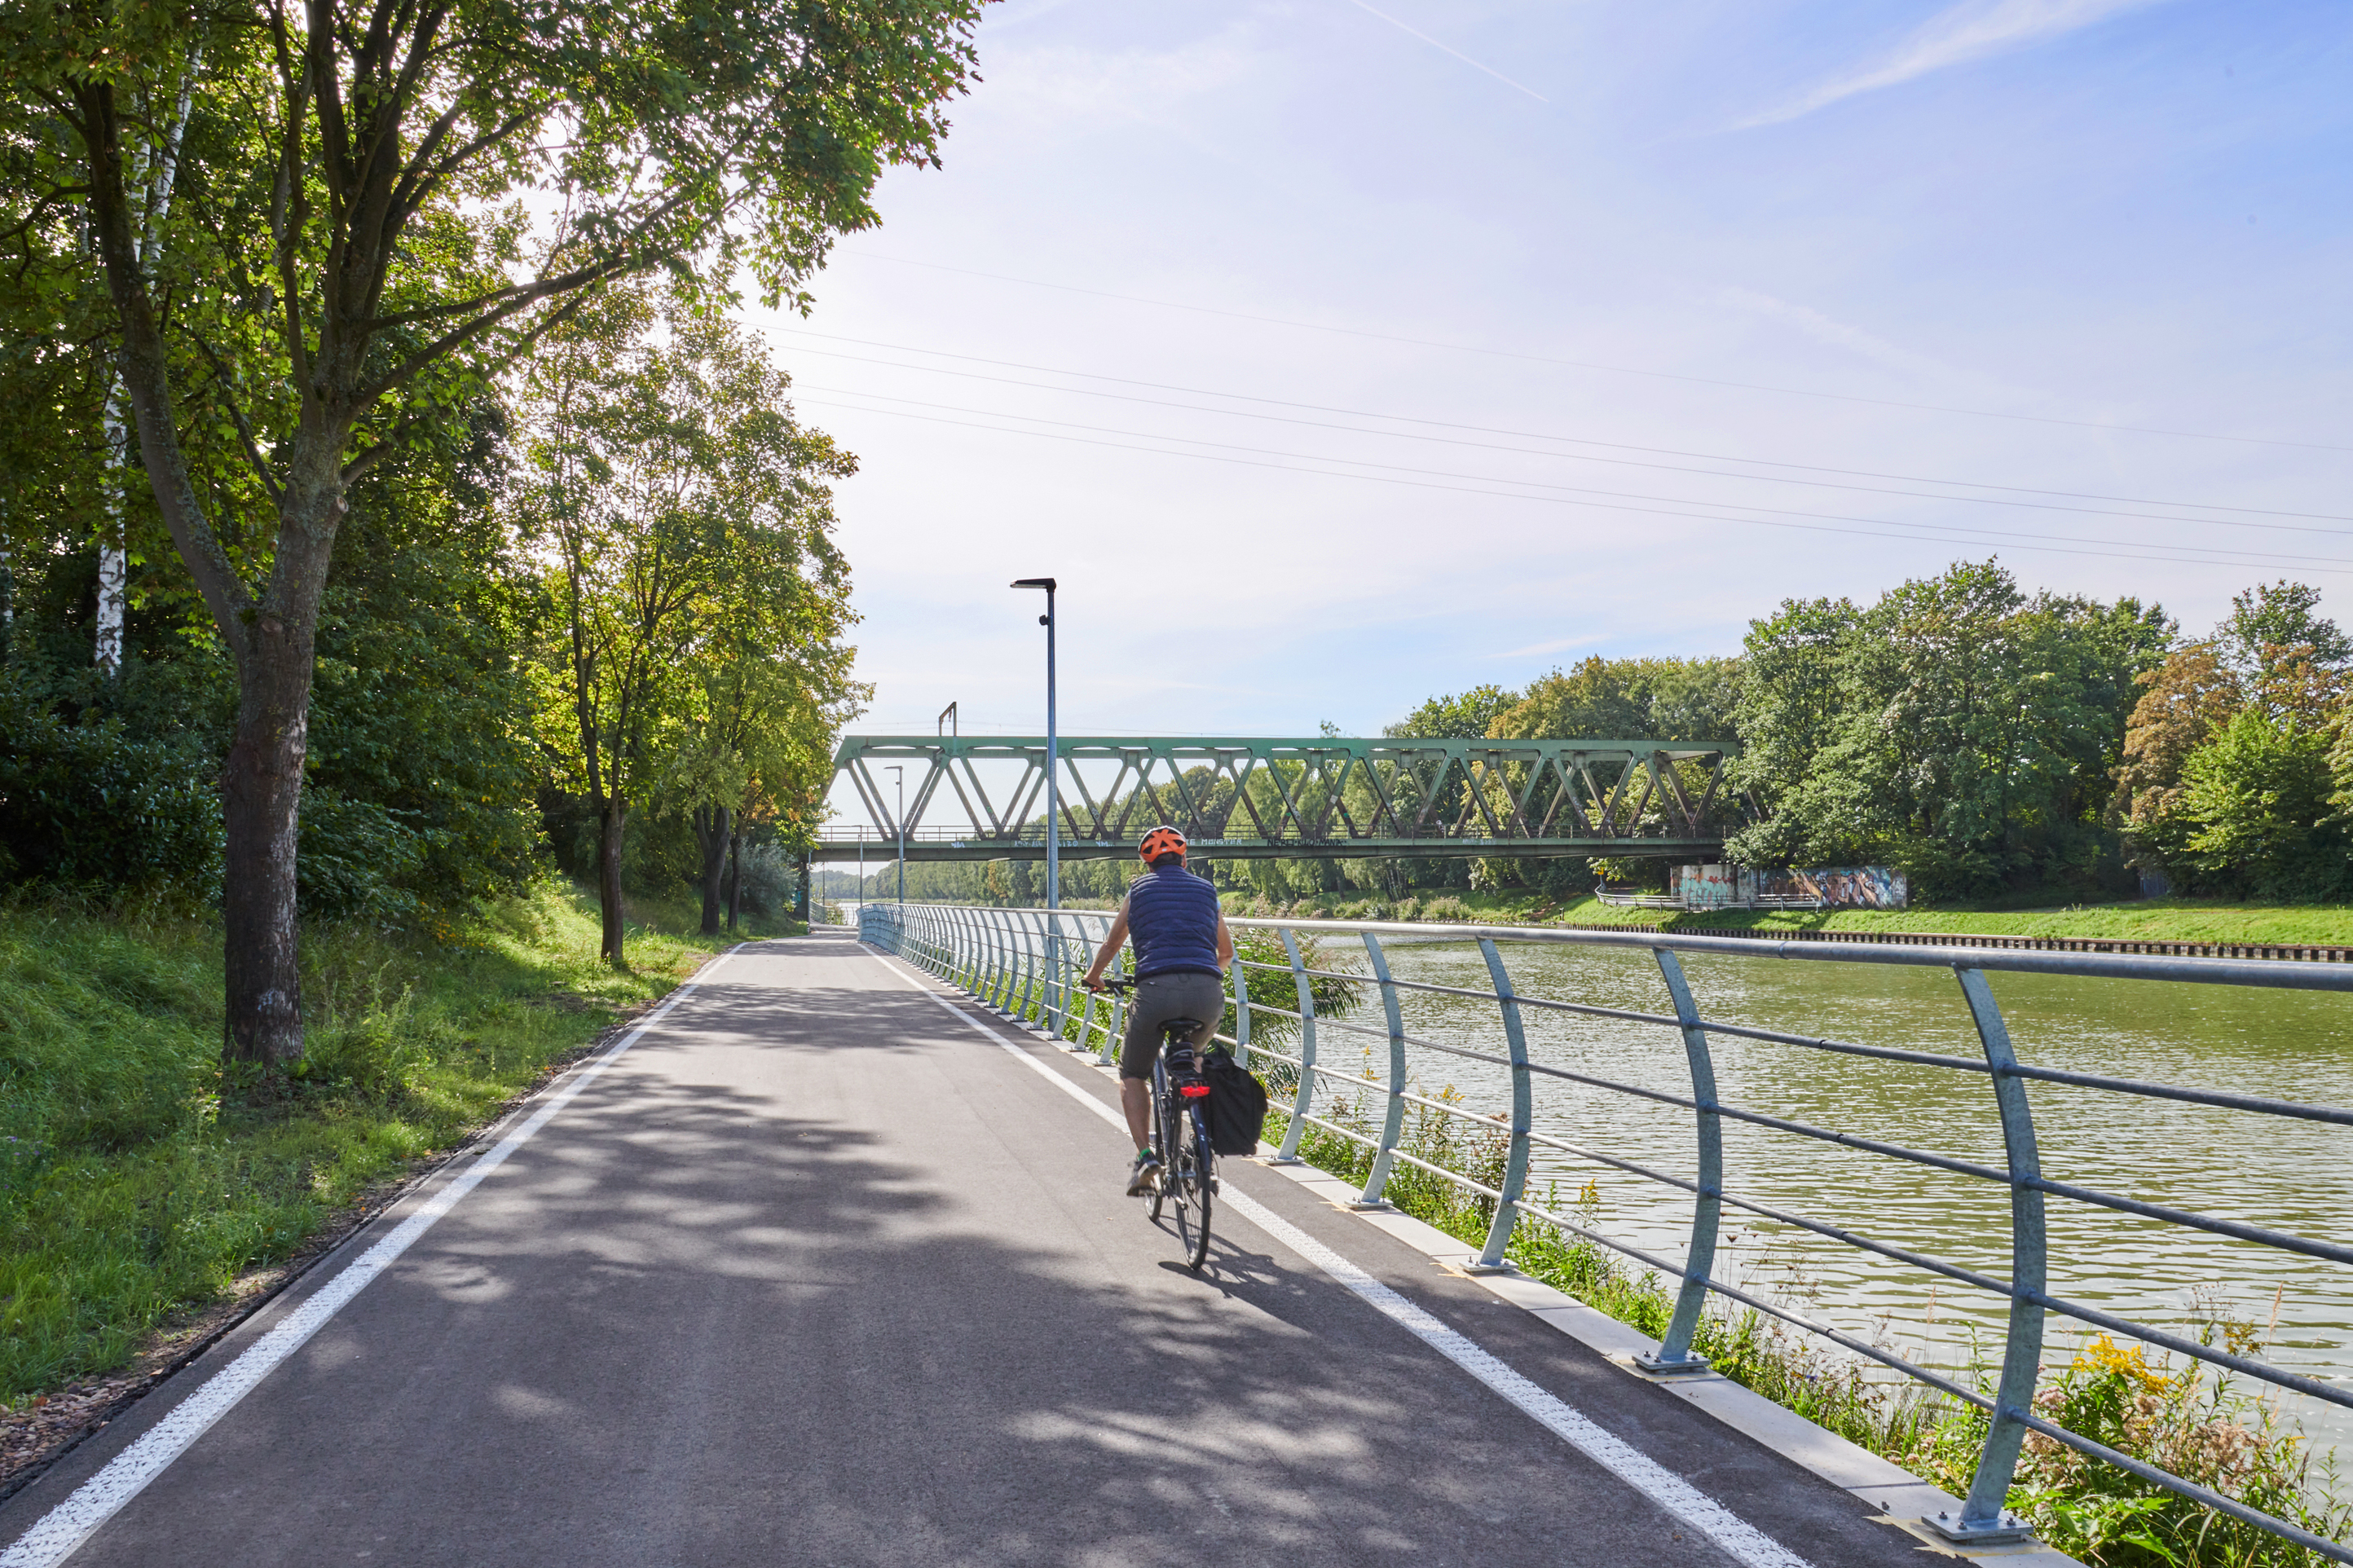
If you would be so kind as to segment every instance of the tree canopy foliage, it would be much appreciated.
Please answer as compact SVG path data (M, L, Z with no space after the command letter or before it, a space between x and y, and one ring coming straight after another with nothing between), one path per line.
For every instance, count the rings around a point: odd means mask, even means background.
M493 393L507 372L614 282L661 272L708 308L746 276L772 300L794 300L836 235L872 224L871 188L887 165L936 162L946 102L970 77L976 0L791 0L715 8L687 0L500 0L386 8L330 0L208 0L178 8L102 0L23 0L0 11L0 155L16 295L0 317L46 329L67 347L1 366L56 383L50 407L75 406L86 447L91 405L114 395L96 356L111 358L156 512L235 671L237 700L223 780L227 1049L237 1058L280 1062L301 1050L301 983L295 960L299 822L322 601L355 484Z
M528 479L514 497L518 531L543 547L546 615L540 736L564 785L596 809L606 958L622 961L624 837L633 804L664 795L701 820L706 893L716 894L715 843L730 816L770 803L797 814L814 803L814 758L862 693L849 678L849 567L833 543L830 481L855 471L853 459L791 417L785 378L739 328L677 307L661 318L644 297L617 296L549 342L527 381Z

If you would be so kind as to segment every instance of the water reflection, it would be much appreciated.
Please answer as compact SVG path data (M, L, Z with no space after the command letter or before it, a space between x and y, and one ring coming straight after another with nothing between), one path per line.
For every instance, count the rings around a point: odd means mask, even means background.
M2353 1105L2353 998L2332 994L1994 973L1990 978L2022 1060L2037 1065L2339 1106ZM2028 1086L2046 1176L2319 1238L2353 1237L2353 1129L2036 1082ZM2345 1387L2353 1333L2353 1268L2053 1197L2049 1201L2052 1293L2179 1332L2201 1310L2275 1325L2271 1360ZM1946 1172L1727 1120L1724 1125L1728 1192L1996 1276L2008 1275L2008 1190ZM1718 1036L1712 1039L1719 1091L1726 1105L2000 1167L2002 1145L1987 1077ZM1781 1293L1850 1331L1877 1332L1946 1368L1967 1365L1972 1338L1998 1355L2006 1304L1996 1297L1729 1208L1718 1268L1730 1279ZM1958 986L1948 971L1704 955L1683 958L1703 1015L1715 1019L1983 1061ZM1689 1179L1695 1164L1689 1112L1538 1076L1536 1129ZM1531 1059L1672 1094L1690 1090L1681 1041L1670 1028L1525 1008ZM1672 1011L1654 962L1646 952L1524 945L1504 949L1515 988L1528 995L1661 1013ZM1531 1194L1597 1181L1607 1230L1669 1258L1680 1258L1691 1208L1688 1195L1537 1145ZM1405 992L1407 1032L1493 1052L1503 1049L1494 1005ZM1388 949L1397 977L1485 991L1489 974L1476 944L1430 942ZM1422 1050L1409 1055L1425 1090L1452 1083L1482 1112L1508 1106L1508 1075L1501 1068ZM2353 1412L2287 1394L2283 1407L2324 1446L2353 1444ZM1374 1039L1335 1030L1324 1036L1323 1060L1346 1068ZM2082 1333L2054 1317L2048 1360L2063 1361ZM1335 937L1327 951L1342 959L1354 942Z

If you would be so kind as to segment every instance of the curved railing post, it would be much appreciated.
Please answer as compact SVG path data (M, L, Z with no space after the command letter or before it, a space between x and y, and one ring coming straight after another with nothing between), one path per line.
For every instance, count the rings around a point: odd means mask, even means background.
M1365 1186L1354 1206L1361 1208L1388 1208L1383 1195L1392 1162L1391 1155L1401 1136L1405 1107L1406 1043L1398 993L1377 935L1368 930L1361 935L1380 991L1388 1033L1389 1051L1388 1104L1381 1135Z
M1493 939L1479 938L1501 1008L1511 1064L1513 1092L1510 1136L1504 1178L1484 1247L1470 1266L1474 1272L1507 1269L1504 1255L1515 1224L1518 1203L1524 1190L1529 1159L1529 1133L1532 1116L1532 1100L1525 1034L1517 1001L1507 972Z
M1063 1042L1067 1030L1067 958L1064 952L1060 912L1050 909L1045 914L1046 973L1047 976L1043 1021L1050 1035L1058 1045Z
M1289 1164L1302 1163L1297 1152L1314 1096L1315 1056L1315 1016L1311 981L1306 974L1293 931L1283 927L1279 933L1289 957L1300 1024L1299 1072L1294 1102L1282 1142L1272 1163Z
M1008 936L1013 947L1016 983L1010 1010L1017 1021L1027 1023L1037 980L1036 946L1034 929L1026 910L1008 914Z
M1084 992L1086 1026L1082 1029L1076 1048L1082 1054L1094 1048L1089 1042L1089 1032L1105 1030L1104 1016L1109 1010L1109 1003L1102 993ZM1092 929L1082 935L1079 968L1082 972L1092 965L1093 953L1108 932L1110 921L1107 917L1096 916L1090 919Z
M1251 1061L1250 1038L1250 1023L1251 1008L1248 994L1247 971L1238 956L1230 969L1236 1019L1234 1057L1238 1063L1247 1068Z
M2011 1297L2004 1353L1989 1433L1958 1521L1923 1520L1948 1540L1991 1542L2026 1539L2027 1526L2006 1510L2006 1499L2027 1430L2019 1418L2031 1413L2040 1372L2044 1319L2041 1300L2047 1283L2047 1240L2038 1150L2024 1079L2016 1073L2017 1058L2004 1020L1982 970L1955 966L1989 1068L2004 1142L2011 1198L2012 1245Z
M1006 998L1009 995L1010 953L1005 930L1006 911L993 908L987 911L990 950L990 983L984 998L994 1009L1003 1012Z
M1684 1045L1696 1113L1697 1188L1683 1277L1666 1333L1656 1354L1637 1354L1636 1364L1655 1374L1708 1371L1708 1359L1690 1353L1690 1346L1704 1308L1719 1230L1723 1182L1721 1121L1710 1047L1683 971L1675 953L1658 948L1653 952L1670 992Z

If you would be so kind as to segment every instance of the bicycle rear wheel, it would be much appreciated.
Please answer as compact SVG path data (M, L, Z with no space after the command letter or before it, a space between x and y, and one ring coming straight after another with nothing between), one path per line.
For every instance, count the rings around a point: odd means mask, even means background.
M1212 1202L1212 1153L1200 1113L1197 1106L1188 1105L1179 1113L1183 1125L1167 1169L1175 1190L1177 1231L1189 1267L1198 1270L1205 1263L1209 1245Z

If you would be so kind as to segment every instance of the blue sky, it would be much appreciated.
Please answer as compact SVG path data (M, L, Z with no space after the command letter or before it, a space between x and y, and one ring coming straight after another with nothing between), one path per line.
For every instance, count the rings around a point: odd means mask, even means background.
M1999 552L2029 586L2157 601L2200 629L2249 582L2302 575L2353 618L2353 380L2348 380L2353 13L2340 6L2044 0L1908 5L1508 4L1014 0L992 6L979 37L984 81L955 107L944 170L893 173L879 195L886 226L844 243L805 319L762 317L809 421L839 435L864 466L840 490L841 536L857 573L861 671L879 689L864 730L922 731L954 700L971 731L1042 727L1041 633L1014 576L1060 577L1065 732L1371 733L1433 692L1525 680L1586 655L1731 653L1750 620L1790 595L1868 595L1957 558Z

